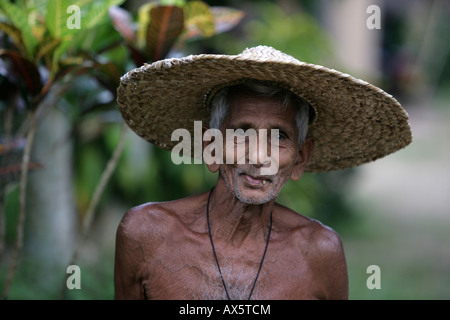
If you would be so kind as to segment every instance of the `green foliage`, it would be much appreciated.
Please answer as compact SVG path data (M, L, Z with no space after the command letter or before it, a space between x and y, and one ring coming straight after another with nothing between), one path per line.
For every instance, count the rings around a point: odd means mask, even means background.
M24 45L25 49L24 56L30 59L33 57L38 40L34 35L32 31L32 25L30 17L27 13L26 9L21 7L17 4L7 1L1 2L1 7L6 16L13 26L18 30L20 30L21 41Z
M101 1L97 1L93 2L86 14L86 16L84 20L87 21L86 26L89 29L94 27L100 23L101 23L103 19L107 16L109 8L112 6L117 6L123 3L125 1L123 0L105 0Z
M66 12L67 8L71 5L71 1L67 0L61 0L57 1L48 1L47 6L47 11L45 15L46 21L46 25L51 35L55 38L66 40L68 36L74 33L74 30L67 28L66 24L67 22L67 16Z
M28 90L23 96L30 95L34 100L35 106L44 98L53 82L60 80L68 73L78 68L86 39L96 37L93 29L99 27L106 19L109 6L122 4L124 0L93 1L87 0L71 1L67 0L47 1L20 1L16 4L8 0L1 3L1 17L0 30L9 35L15 48L1 50L0 56L12 60L12 65L9 71L12 77L22 78ZM70 11L71 6L77 6L80 10L80 28L68 28L68 20L71 16ZM44 65L50 76L40 75L38 68ZM95 66L102 66L93 56L91 60ZM46 78L46 83L40 85L41 78ZM84 58L83 62L85 65L90 63ZM83 72L87 72L87 68L80 67ZM116 77L118 73L110 75Z
M18 48L22 51L22 42L25 52L21 51L22 55L32 61L35 56L37 47L45 48L38 52L37 56L42 57L47 54L54 53L52 59L54 63L53 67L56 67L60 57L71 47L79 48L80 43L74 40L74 38L81 37L103 22L110 6L122 4L125 0L111 0L103 1L81 0L76 1L66 0L58 0L54 1L37 2L33 1L21 2L21 4L15 4L9 1L2 1L1 6L4 20L9 22L0 24L0 28L12 36ZM70 10L71 6L76 6L80 9L81 19L80 29L68 27L68 20L70 17Z

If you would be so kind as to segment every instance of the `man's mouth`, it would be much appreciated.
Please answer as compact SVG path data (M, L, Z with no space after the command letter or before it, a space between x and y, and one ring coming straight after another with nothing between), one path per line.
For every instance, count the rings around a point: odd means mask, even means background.
M261 187L265 185L266 185L266 183L271 181L270 178L265 177L261 176L252 176L247 174L243 174L243 176L245 180L249 185L254 186Z

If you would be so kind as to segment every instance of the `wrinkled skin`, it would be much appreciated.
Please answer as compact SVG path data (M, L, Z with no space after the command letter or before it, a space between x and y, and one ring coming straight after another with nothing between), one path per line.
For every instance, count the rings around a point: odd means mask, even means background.
M249 95L234 99L229 114L224 121L221 129L230 128L279 129L279 168L277 174L270 176L261 176L258 171L268 162L259 154L253 154L247 149L246 157L259 160L250 164L208 164L210 171L219 172L218 179L211 196L209 211L212 236L225 283L231 299L247 299L256 276L266 244L271 212L274 219L266 257L251 299L348 299L347 269L341 240L334 231L317 221L304 216L276 203L276 197L288 179L298 180L302 175L314 146L314 141L309 138L299 147L297 143L298 130L295 125L293 107L283 107L277 100ZM115 280L115 299L226 299L225 292L211 247L206 217L208 192L173 201L160 203L149 203L132 209L124 215L117 232L114 282ZM204 142L204 147L211 142Z

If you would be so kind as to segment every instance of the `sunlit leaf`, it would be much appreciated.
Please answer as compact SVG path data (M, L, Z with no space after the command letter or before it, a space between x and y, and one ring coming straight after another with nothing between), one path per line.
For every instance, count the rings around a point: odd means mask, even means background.
M116 30L120 33L125 40L130 43L134 43L136 40L136 32L133 24L132 15L128 11L117 6L111 6L109 9L109 14L112 20L113 25Z
M192 1L188 2L184 8L184 13L186 33L184 37L186 39L190 39L198 37L209 37L215 34L215 26L214 17L211 11L209 6L205 3L201 1Z
M182 8L175 6L159 6L154 8L150 12L150 23L148 27L146 39L147 39L146 46L146 51L151 60L154 61L164 58L170 50L173 44L184 29L184 14Z
M82 44L79 40L89 32L91 32L89 29L94 27L106 17L110 6L123 3L125 0L111 0L103 1L83 0L74 1L72 0L54 0L48 2L46 20L47 26L53 38L61 40L61 43L55 49L53 53L51 72L53 76L58 72L60 61L67 52L71 49L79 49ZM68 8L72 5L79 6L81 14L81 21L79 29L72 29L67 26L67 21L71 14L67 12Z
M0 3L3 10L8 18L17 29L21 30L22 40L26 49L27 57L30 58L33 56L35 48L38 42L34 35L33 35L31 26L28 20L28 16L25 8L21 8L15 4L8 1L3 1Z
M186 4L186 0L159 0L160 5L163 6L175 6L182 7Z
M137 45L140 49L145 47L146 37L148 26L150 22L150 12L152 8L156 7L156 3L154 2L148 2L140 7L138 11L138 16L137 37Z
M242 20L245 15L243 11L232 8L226 7L222 7L214 6L210 8L210 10L214 16L215 24L215 34L222 33L228 31L234 27Z
M125 1L123 0L106 0L102 1L96 1L92 3L88 10L84 19L86 20L86 26L87 28L91 28L95 26L103 20L107 15L108 11L111 6L116 6L121 4Z
M46 15L45 19L47 27L53 37L62 39L64 41L70 40L72 36L76 33L80 31L79 29L73 29L68 27L67 24L69 18L73 13L67 9L72 6L77 6L80 10L80 12L86 12L86 10L92 6L93 0L52 0L47 2L47 8ZM84 23L87 22L87 17L86 19L82 13L81 22L81 28L84 28Z
M51 35L55 38L61 39L71 30L67 28L67 20L68 16L67 13L67 9L71 4L71 0L54 0L52 1L48 1L48 4L46 18L46 23Z

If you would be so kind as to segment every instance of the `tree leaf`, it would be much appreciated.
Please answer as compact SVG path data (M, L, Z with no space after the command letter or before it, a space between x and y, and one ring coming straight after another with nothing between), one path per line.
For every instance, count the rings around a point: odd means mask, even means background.
M54 0L52 1L48 1L47 11L46 16L46 21L47 27L53 37L56 38L62 39L64 35L68 32L67 23L67 9L71 4L69 0Z
M130 43L135 43L136 39L136 31L133 22L132 15L126 10L118 6L111 6L109 9L109 16L111 17L114 28L118 31L125 40Z
M111 62L103 63L95 62L95 69L94 76L100 84L101 84L112 93L115 94L116 90L119 85L119 81L121 74L119 73L115 64Z
M52 1L48 1L47 5L46 20L46 24L50 34L53 38L61 40L59 45L53 53L52 62L51 73L54 74L57 72L59 59L65 49L70 46L70 41L72 36L70 34L70 30L67 26L67 9L71 4L69 0L54 0Z
M33 61L36 63L44 56L50 53L55 49L61 44L61 40L59 39L48 38L46 39L45 39L38 45L36 50L36 54Z
M98 24L107 16L108 11L111 6L117 6L123 3L125 0L106 0L102 1L96 1L92 3L88 10L84 19L86 22L85 26L89 29L96 26Z
M211 37L215 32L215 25L214 16L211 11L209 5L201 1L189 1L184 8L185 26L186 32L183 38L186 39L191 39L199 37Z
M65 52L69 49L72 44L71 41L61 41L59 45L56 47L54 52L53 53L51 71L51 76L55 75L58 71L61 58Z
M68 50L72 48L79 49L80 45L80 41L76 41L91 31L88 30L98 24L107 14L109 6L122 3L125 0L109 0L105 1L81 0L76 1L70 0L52 0L48 2L46 20L47 26L53 38L61 40L61 43L55 49L53 53L51 72L53 77L58 72L59 64L62 57ZM67 25L67 19L71 16L67 12L68 6L75 5L79 7L81 14L80 29L70 29Z
M136 66L140 66L144 64L146 61L146 60L142 51L140 50L139 50L132 45L130 44L126 44L126 46L134 63Z
M215 22L215 34L222 33L228 31L237 25L242 19L245 15L244 11L238 10L233 8L225 7L214 6L209 8L214 16Z
M67 12L68 8L73 5L80 7L80 11L86 11L92 4L93 0L49 0L47 5L46 20L47 27L51 34L54 38L58 38L64 41L66 40L69 41L74 34L80 31L79 29L72 29L68 28L67 23L68 19L71 14ZM81 28L84 28L84 24L83 22L87 21L87 17L81 17Z
M146 51L151 60L153 61L159 60L165 57L170 50L173 44L184 29L184 14L182 8L175 6L157 6L150 10L150 23L148 27L146 38Z
M23 79L27 88L29 93L33 96L37 95L42 89L42 84L39 72L35 64L29 60L19 54L18 52L10 50L0 50L0 57L5 57L9 59L12 63L13 69L17 75Z
M4 31L12 40L21 54L24 56L28 55L27 54L26 49L22 39L22 35L21 30L20 30L14 26L14 25L1 22L0 23L0 30Z
M35 48L38 42L33 34L31 26L28 20L28 15L26 10L7 0L1 2L1 6L4 11L11 22L17 29L21 30L22 40L26 49L27 57L31 59L34 53Z

